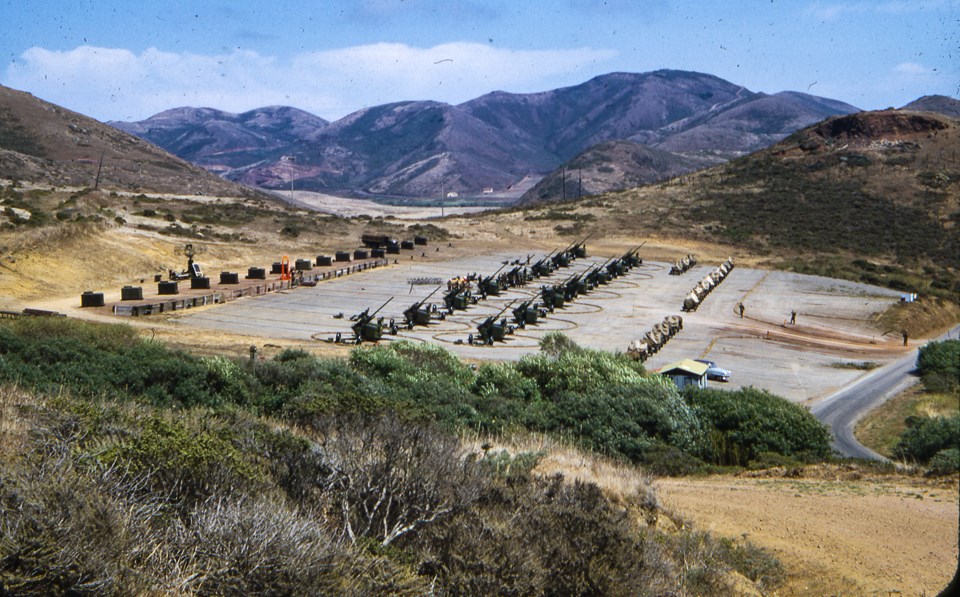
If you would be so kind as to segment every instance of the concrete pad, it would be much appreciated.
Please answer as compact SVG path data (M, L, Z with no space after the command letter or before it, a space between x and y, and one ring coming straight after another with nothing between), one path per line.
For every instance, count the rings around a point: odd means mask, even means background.
M733 388L750 385L768 389L798 403L814 400L864 374L861 370L837 368L836 363L855 361L887 362L897 355L898 337L884 336L873 326L877 314L899 300L898 292L820 277L736 267L722 283L707 296L696 312L682 313L682 301L699 280L719 264L701 264L680 276L669 275L669 263L646 263L600 287L524 329L518 329L501 343L480 347L464 343L480 322L537 295L542 284L555 284L605 261L607 257L586 257L522 288L515 288L425 326L403 329L403 311L429 295L438 286L419 284L433 277L445 281L429 302L442 308L447 279L476 272L482 276L493 274L504 261L525 260L526 255L506 251L435 262L403 262L306 287L236 301L175 316L172 321L184 326L264 337L322 343L340 333L343 339L352 337L350 317L367 308L372 313L389 300L378 314L402 327L397 335L384 335L384 342L403 340L438 343L465 359L514 360L538 351L538 342L548 331L561 331L582 346L620 352L669 315L683 315L684 329L645 363L650 370L682 358L709 358L733 373L729 384L710 384ZM797 326L787 324L792 309L798 312ZM747 308L741 320L735 306L742 301ZM509 309L500 316L513 320Z

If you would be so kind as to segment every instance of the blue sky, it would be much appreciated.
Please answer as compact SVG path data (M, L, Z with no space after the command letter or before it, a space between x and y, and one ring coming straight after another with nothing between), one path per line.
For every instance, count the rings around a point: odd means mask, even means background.
M707 72L757 92L801 91L845 101L863 109L898 107L928 93L960 97L960 0L632 0L477 0L177 1L132 3L128 0L0 1L0 82L101 120L139 120L166 109L182 106L202 106L237 112L268 105L292 105L333 121L364 107L404 100L437 100L455 104L495 90L524 93L577 84L612 71L644 72L665 68Z

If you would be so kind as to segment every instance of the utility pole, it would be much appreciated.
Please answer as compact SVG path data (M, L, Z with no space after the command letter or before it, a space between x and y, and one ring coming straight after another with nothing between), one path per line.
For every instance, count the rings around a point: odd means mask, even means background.
M578 166L578 199L582 199L582 168Z
M97 190L98 188L103 163L105 152L105 147L103 147L99 162L98 167L97 173L95 181L94 190Z
M562 199L564 202L566 198L565 189L565 166L563 166L562 169Z

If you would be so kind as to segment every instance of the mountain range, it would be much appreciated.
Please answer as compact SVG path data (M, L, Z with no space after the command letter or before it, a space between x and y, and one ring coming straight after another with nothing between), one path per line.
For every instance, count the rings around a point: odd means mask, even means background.
M476 197L486 193L515 201L525 189L520 181L541 177L596 145L618 140L645 146L627 151L635 158L641 154L658 157L640 161L643 171L628 177L632 184L648 182L724 161L770 145L796 130L834 115L855 112L859 109L843 102L790 91L770 95L753 91L708 74L671 70L643 73L615 73L599 76L579 85L537 93L517 94L496 91L458 105L429 101L400 102L362 109L332 123L295 108L273 106L236 114L205 108L175 108L138 122L110 123L226 178L252 186L276 189L295 188L338 193L433 197L445 191Z

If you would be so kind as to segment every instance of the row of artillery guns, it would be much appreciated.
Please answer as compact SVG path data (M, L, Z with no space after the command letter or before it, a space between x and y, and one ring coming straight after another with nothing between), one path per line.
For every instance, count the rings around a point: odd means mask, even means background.
M586 294L595 289L628 272L633 268L642 264L642 260L638 254L642 244L617 257L612 257L602 264L595 264L580 274L574 274L557 284L542 286L540 294L543 298L543 305L551 312L574 300L580 295Z
M680 275L687 272L688 270L697 265L697 260L695 256L691 254L687 254L687 255L678 260L671 266L670 275Z
M472 276L456 278L448 284L447 292L442 299L449 314L457 310L464 310L489 296L498 296L503 292L513 287L525 286L531 281L550 274L561 267L568 267L573 259L586 256L586 242L590 236L573 243L560 252L552 251L544 257L531 264L529 255L525 263L518 261L503 263L497 271L487 276ZM475 295L472 288L475 281L477 291Z
M388 323L384 323L384 317L377 317L378 313L392 301L394 297L391 297L371 314L369 308L349 318L354 323L350 326L354 334L352 341L358 344L364 341L375 342L381 340L385 331L396 335L398 328L396 323L392 318ZM414 303L403 312L406 328L411 329L416 325L428 325L433 317L444 318L443 314L437 315L436 309L426 302L442 287L438 287L425 298ZM341 341L339 337L334 341Z
M704 277L694 288L688 296L684 299L682 307L683 311L688 312L696 311L699 306L710 292L720 284L734 267L734 262L732 257L728 257L728 259Z
M641 339L632 341L627 348L627 355L642 362L659 351L668 341L683 329L683 321L681 315L666 316L663 321L654 325Z

